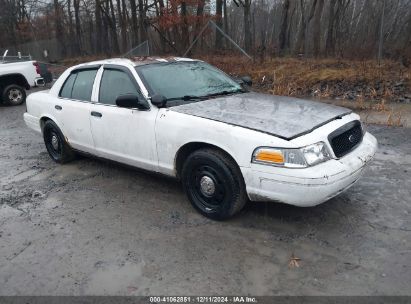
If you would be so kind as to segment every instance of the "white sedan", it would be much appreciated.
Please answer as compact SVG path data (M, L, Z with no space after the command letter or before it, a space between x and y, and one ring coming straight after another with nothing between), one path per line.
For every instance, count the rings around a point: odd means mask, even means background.
M358 116L345 108L301 99L261 94L250 91L251 79L246 77L235 80L216 68L202 61L183 58L146 58L141 60L113 59L82 64L67 69L49 91L33 93L27 99L27 111L24 115L26 124L43 135L46 148L52 159L59 163L65 163L74 159L76 152L83 152L148 170L176 177L182 181L183 187L192 205L202 214L213 219L229 218L242 209L247 201L275 201L300 206L313 206L328 200L353 185L376 152L377 142L373 136L364 130Z

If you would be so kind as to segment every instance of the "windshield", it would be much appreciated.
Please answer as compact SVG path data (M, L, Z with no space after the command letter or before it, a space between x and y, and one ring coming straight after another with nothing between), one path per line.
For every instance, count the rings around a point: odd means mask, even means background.
M193 62L183 62L161 63L145 65L136 67L137 72L142 78L149 91L151 96L158 94L164 96L167 100L178 99L188 99L198 97L205 97L210 95L227 94L243 91L242 87L236 82L219 70L206 63L195 61Z

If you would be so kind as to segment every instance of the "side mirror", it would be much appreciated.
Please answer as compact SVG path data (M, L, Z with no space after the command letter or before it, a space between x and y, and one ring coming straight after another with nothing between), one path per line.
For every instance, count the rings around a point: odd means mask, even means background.
M165 106L167 100L165 96L157 94L151 97L151 103L156 106L160 108Z
M252 78L249 76L245 76L241 77L241 79L242 83L250 87L252 86Z
M127 108L136 108L142 110L146 110L150 108L149 105L146 100L142 100L137 97L139 96L132 94L128 94L126 95L122 95L118 96L116 100L116 104L118 107Z

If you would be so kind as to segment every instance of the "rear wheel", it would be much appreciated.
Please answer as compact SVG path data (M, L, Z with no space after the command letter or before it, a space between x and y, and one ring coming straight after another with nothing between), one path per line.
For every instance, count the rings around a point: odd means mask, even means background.
M25 102L26 98L26 93L24 88L20 86L12 84L4 88L2 95L2 97L3 101L10 105L16 106L21 104Z
M247 197L244 183L241 172L236 163L228 156L224 152L214 149L203 149L194 152L189 156L183 166L182 173L182 180L184 189L191 203L201 214L212 219L221 220L229 218L241 210L247 201Z
M45 122L43 129L43 136L46 148L50 156L55 162L63 164L69 162L75 158L75 153L68 144L65 139L61 131L53 121L49 120Z

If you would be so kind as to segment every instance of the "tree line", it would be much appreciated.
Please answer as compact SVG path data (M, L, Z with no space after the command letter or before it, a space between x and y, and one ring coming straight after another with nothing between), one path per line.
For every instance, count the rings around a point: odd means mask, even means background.
M409 58L411 51L411 1L407 0L0 0L0 49L11 47L18 49L19 45L32 41L56 39L64 57L104 54L108 56L122 54L148 39L152 53L161 54L183 54L201 31L202 35L191 53L212 52L223 52L235 49L219 31L204 26L211 20L251 55L327 57L351 57L372 58L379 56L394 58Z

